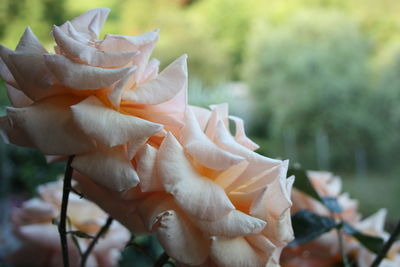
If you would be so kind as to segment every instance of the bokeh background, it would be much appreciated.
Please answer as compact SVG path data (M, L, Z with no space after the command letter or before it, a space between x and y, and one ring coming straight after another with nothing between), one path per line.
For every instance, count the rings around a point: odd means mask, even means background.
M389 224L394 222L400 214L400 178L400 54L400 2L396 0L263 0L36 0L0 0L0 43L14 49L27 24L50 50L54 44L49 33L52 24L59 25L91 8L108 7L112 9L102 33L136 35L160 27L160 39L153 56L159 59L163 68L183 53L189 54L189 103L203 106L223 102L229 102L231 113L245 118L248 135L261 145L259 153L275 158L290 159L292 163L297 162L307 169L332 171L343 178L344 190L360 201L360 209L366 216L383 207L389 208ZM0 143L0 197L17 201L34 195L36 185L55 179L63 170L63 164L47 165L43 157L34 150L5 145ZM4 87L0 80L0 114L8 103ZM2 212L1 220L7 220L6 212Z

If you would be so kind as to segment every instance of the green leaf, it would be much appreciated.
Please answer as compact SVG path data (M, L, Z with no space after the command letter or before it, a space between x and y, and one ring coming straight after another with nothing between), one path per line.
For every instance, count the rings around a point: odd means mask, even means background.
M288 176L294 175L295 177L294 187L299 190L318 201L328 208L331 212L336 213L341 213L343 210L339 203L338 203L336 198L332 197L321 197L315 189L311 183L309 179L305 170L299 166L296 165L288 169Z
M352 236L356 239L365 247L372 252L376 254L380 252L384 244L384 240L382 238L365 234L359 231L346 222L344 222L343 225L343 231L347 234Z
M295 239L291 242L289 244L290 247L302 244L313 240L325 233L336 227L335 220L329 217L321 216L308 210L300 210L292 216L292 223L294 231Z
M67 233L69 233L73 235L78 237L83 238L93 239L94 237L84 232L80 231L70 231Z

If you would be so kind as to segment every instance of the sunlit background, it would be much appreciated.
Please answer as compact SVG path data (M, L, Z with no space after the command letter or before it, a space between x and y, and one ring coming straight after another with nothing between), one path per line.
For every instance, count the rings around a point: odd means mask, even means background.
M290 159L291 163L298 162L307 169L332 171L343 178L344 190L360 201L360 210L367 216L382 207L388 208L390 225L399 215L400 163L400 2L396 0L304 0L133 0L0 0L0 43L14 49L26 26L30 25L33 31L50 50L54 44L49 33L52 24L58 25L93 7L108 7L112 9L102 33L136 35L160 27L160 39L153 55L160 60L162 68L184 53L189 54L189 103L202 106L223 102L230 102L230 112L245 118L248 135L261 145L259 153L275 158ZM63 165L47 165L41 155L33 150L0 144L1 167L0 196L17 202L32 196L37 185L56 178L63 170ZM1 114L8 103L5 90L1 84ZM5 211L1 220L6 220Z

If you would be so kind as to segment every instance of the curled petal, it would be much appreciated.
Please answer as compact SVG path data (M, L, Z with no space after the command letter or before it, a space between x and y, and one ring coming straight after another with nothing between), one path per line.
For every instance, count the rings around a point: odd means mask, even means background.
M161 215L156 233L159 240L168 255L180 262L190 265L198 265L206 261L208 254L208 249L210 242L203 234L200 230L199 230L186 218L184 214L175 210L168 210Z
M79 98L63 96L64 97L53 97L37 102L30 106L23 108L7 108L7 114L11 123L11 127L13 131L18 131L27 136L27 140L31 140L34 145L45 154L54 155L71 155L83 153L96 147L96 143L82 132L73 121L70 109L70 105L79 101Z
M260 233L264 228L266 226L266 222L257 218L248 215L242 212L237 210L233 210L225 216L219 219L213 221L199 220L195 220L194 223L204 232L210 235L222 236L227 237L234 237L248 235L252 235Z
M112 52L102 51L88 45L86 45L70 37L65 33L57 26L53 26L53 30L52 32L55 40L60 49L72 60L77 59L92 66L109 67L116 67L125 65L131 62L134 56L138 55L138 51L134 51Z
M191 109L187 109L185 120L185 125L182 132L182 137L186 152L190 155L197 161L201 164L209 168L217 170L223 170L244 160L244 158L235 155L225 151L220 148L211 141L201 130Z
M21 107L25 107L30 105L34 102L21 91L8 84L5 84L5 86L7 90L7 94L10 101L13 107L17 107L17 108Z
M160 61L156 59L151 59L148 63L140 79L139 84L141 84L148 81L153 79L157 77L159 69Z
M149 138L150 137L144 137L134 141L128 141L127 145L126 143L126 148L129 161L130 160L132 160L136 154L141 148L142 146L146 144Z
M99 100L95 96L91 96L81 102L71 107L74 119L86 134L93 137L100 142L110 147L123 144L129 141L141 140L142 138L151 136L161 130L162 126L136 117L125 115L107 107Z
M34 34L30 28L31 27L27 27L25 30L23 35L19 41L19 42L16 48L16 51L22 51L29 52L37 54L42 54L47 53L47 51Z
M117 146L112 148L99 146L95 151L88 153L78 155L73 159L72 167L76 169L83 174L89 177L99 184L106 186L109 188L119 191L125 190L133 187L137 185L139 181L139 179L131 163L128 159L125 150L123 146Z
M69 87L80 90L91 89L99 89L109 87L122 78L136 66L112 69L108 69L89 66L74 62L62 55L54 54L44 54L45 61L50 70L61 83Z
M184 153L183 149L176 139L169 132L161 145L157 159L157 170L166 191L174 195L175 200L182 209L190 215L203 220L214 220L223 216L227 215L230 211L235 209L225 193L222 187L214 183L210 179L200 176L193 167Z
M248 166L250 164L245 160L244 160L239 163L225 170L217 176L217 178L213 181L218 184L225 189L226 192L230 192L227 190L230 186L244 171Z
M111 103L114 107L118 108L120 107L122 95L124 91L128 89L131 85L134 78L134 74L136 71L136 69L132 68L126 75L113 86L113 89L111 93L107 95L107 96Z
M247 137L244 130L244 124L242 119L238 117L234 116L229 116L229 118L233 120L235 123L236 131L235 136L235 140L240 144L249 149L254 151L255 150L259 148L259 146Z
M166 68L154 79L134 89L130 90L126 90L123 94L123 99L136 102L142 104L149 104L153 105L162 103L169 100L174 97L177 93L187 87L187 56L183 55L171 64Z
M223 237L213 237L210 250L210 255L212 259L216 262L218 266L235 267L252 267L263 266L260 258L256 251L251 247L244 237L229 238Z
M6 84L9 84L13 86L14 87L18 87L17 83L14 78L6 64L2 58L3 57L1 51L2 50L4 50L5 49L0 46L0 78L3 79ZM8 57L8 55L4 55L7 53L3 53L5 54L3 55ZM10 50L9 50L10 52L12 51Z
M228 128L229 130L228 111L228 104L226 103L221 103L223 104L209 106L212 110L207 126L206 132L205 132L208 137L212 140L214 140L218 124L218 123L222 122L227 130Z
M93 40L97 39L111 9L105 8L95 8L97 9L92 9L85 13L77 17L70 21L70 22L77 31L84 35L87 39L91 39ZM67 30L67 23L64 23L60 28L65 31Z
M159 178L155 170L155 167L157 155L157 149L150 145L146 144L140 154L138 159L136 160L137 164L137 171L139 176L140 182L140 187L143 192L147 192L162 191L163 187Z
M195 106L189 106L189 107L193 112L195 116L202 132L203 131L207 128L206 127L208 122L211 115L211 111L207 109Z

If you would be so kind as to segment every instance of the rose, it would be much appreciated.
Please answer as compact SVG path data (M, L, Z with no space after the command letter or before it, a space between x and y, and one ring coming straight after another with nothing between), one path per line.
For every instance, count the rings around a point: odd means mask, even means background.
M131 161L139 146L147 141L158 142L165 132L162 128L176 133L182 126L182 118L186 103L187 77L186 56L182 56L158 74L158 60L148 60L159 36L156 30L140 36L105 35L104 40L96 40L108 14L109 9L94 9L58 27L54 25L52 33L57 45L55 49L56 53L49 53L38 40L28 27L24 33L15 52L1 45L0 50L0 74L6 83L9 97L13 107L7 109L7 115L0 118L0 130L5 141L16 145L36 147L45 154L61 156L76 155L72 164L75 169L93 178L97 182L119 191L134 187L139 181Z
M40 266L62 266L62 257L57 226L52 223L53 219L57 218L60 210L62 191L62 181L45 184L38 188L39 197L31 199L23 203L21 208L15 208L12 212L13 231L21 243L18 249L8 256L8 260L13 264L19 265ZM89 266L115 266L118 261L120 253L126 243L130 238L129 231L116 221L113 222L108 231L98 242L88 259ZM74 231L78 230L94 236L104 224L108 216L93 203L80 198L76 195L71 195L68 215L70 226L70 230ZM79 266L80 257L77 248L69 241L69 255L71 266ZM91 241L91 239L77 238L80 246L84 252Z
M76 176L81 191L135 233L155 233L166 252L180 263L191 265L247 266L278 265L280 250L294 237L290 223L290 194L293 178L286 179L287 161L271 160L252 151L257 146L244 135L243 123L239 118L231 117L236 122L236 134L234 138L229 132L227 105L213 106L212 112L196 107L188 107L185 117L185 126L181 131L178 139L169 132L161 144L147 144L142 147L139 154L135 157L135 161L140 180L140 191L136 188L126 192L122 197L112 190L93 184L90 180L80 175Z

